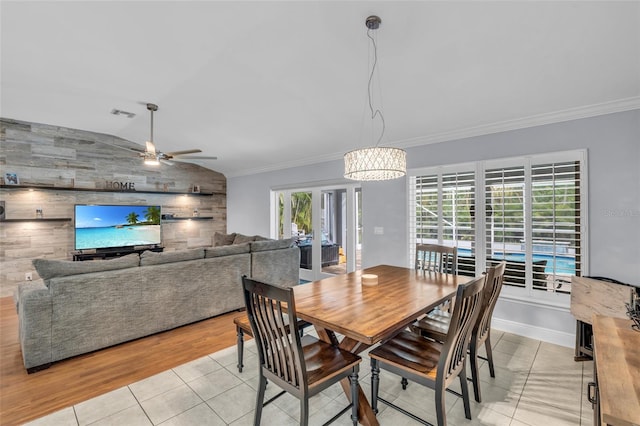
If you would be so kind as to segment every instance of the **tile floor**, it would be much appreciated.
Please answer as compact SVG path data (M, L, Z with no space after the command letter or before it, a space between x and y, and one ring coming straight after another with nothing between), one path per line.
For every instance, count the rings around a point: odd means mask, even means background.
M31 422L29 426L44 425L232 425L237 426L253 424L253 412L257 382L257 356L251 340L245 346L245 368L242 374L237 371L235 346L76 405ZM481 388L484 401L479 404L472 400L472 420L465 419L461 400L449 392L445 395L448 425L458 426L467 425L555 426L592 424L592 409L585 396L585 389L593 374L593 362L574 362L572 349L558 346L508 333L494 331L492 336L496 377L491 379L486 362L481 361ZM398 376L382 371L380 383L380 395L432 423L436 422L433 391L413 383L403 392ZM346 398L338 384L311 398L309 425L320 425L346 405ZM262 425L298 425L298 400L286 394L263 409ZM420 423L380 403L378 417L381 425L416 425ZM360 374L361 384L366 394L370 394L369 361L365 353ZM333 424L351 425L348 412ZM277 387L272 385L267 387L267 398L277 392Z

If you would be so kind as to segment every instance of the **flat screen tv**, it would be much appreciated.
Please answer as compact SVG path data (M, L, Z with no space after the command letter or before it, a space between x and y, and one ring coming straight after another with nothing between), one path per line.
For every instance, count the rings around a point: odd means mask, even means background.
M161 207L156 205L75 205L75 250L90 249L97 249L161 244Z

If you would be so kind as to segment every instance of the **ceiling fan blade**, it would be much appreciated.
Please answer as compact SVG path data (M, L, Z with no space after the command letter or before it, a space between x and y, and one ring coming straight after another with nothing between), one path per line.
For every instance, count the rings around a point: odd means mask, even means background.
M156 153L156 149L154 143L150 141L146 141L146 153L149 153L155 155Z
M187 154L199 153L203 151L199 149L192 149L190 150L186 150L170 152L166 152L165 155L168 156L172 157L177 156L181 156Z
M172 158L172 160L216 160L219 158L215 156L181 156L177 158Z

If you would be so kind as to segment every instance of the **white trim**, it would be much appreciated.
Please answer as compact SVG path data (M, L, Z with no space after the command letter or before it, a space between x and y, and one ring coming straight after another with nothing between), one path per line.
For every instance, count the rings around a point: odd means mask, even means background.
M415 228L417 219L414 212L415 196L412 192L417 176L437 176L438 200L438 211L442 212L442 178L443 174L475 171L476 205L485 203L486 169L499 169L517 166L524 168L523 182L526 192L530 194L532 185L531 168L534 164L550 162L580 161L580 175L579 180L581 200L580 216L581 258L581 276L589 275L588 253L589 251L587 223L588 190L587 149L577 149L478 161L418 168L408 170L407 189L407 197L409 208L407 213L408 235L411 240ZM543 307L550 307L567 312L570 304L570 295L559 292L547 292L535 289L531 283L523 288L506 285L501 292L506 299ZM476 252L476 273L480 273L486 263L486 209L476 207L475 218ZM526 201L524 215L526 236L532 234L532 205ZM525 265L526 276L533 277L531 260L532 240L527 238L526 245L527 261ZM409 246L409 262L413 261L412 242ZM442 242L442 229L438 227L438 240Z
M390 143L391 145L403 148L443 142L521 129L556 123L633 110L640 109L640 96L627 98L606 102L535 115L482 125L446 132L403 140Z
M575 347L575 334L535 326L527 324L519 323L495 317L492 320L492 329L503 331L538 340L566 347L571 348Z
M506 290L512 289L503 285L502 291L499 297L499 300L511 303L516 303L529 306L537 307L541 307L562 312L570 312L570 295L566 294L556 294L556 296L567 296L562 298L565 300L557 300L537 298L533 296L523 296L511 294ZM537 293L545 294L547 292L539 291ZM516 290L521 288L515 288Z
M581 150L582 155L582 159L580 181L581 179L580 189L581 203L583 203L584 209L581 205L581 211L583 215L580 231L586 250L586 254L582 252L581 276L588 276L591 274L590 269L590 235L588 227L589 221L589 200L588 181L589 177L588 170L588 150Z
M294 192L307 191L314 188L329 189L335 189L352 187L357 188L361 187L361 182L355 182L351 180L328 180L326 181L318 181L303 183L298 183L286 185L274 186L270 188L270 190L279 192L288 191Z

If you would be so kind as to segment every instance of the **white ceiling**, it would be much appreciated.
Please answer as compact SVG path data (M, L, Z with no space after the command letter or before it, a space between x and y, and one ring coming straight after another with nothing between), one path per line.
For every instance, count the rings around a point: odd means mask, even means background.
M377 13L383 20L377 33L380 76L375 80L374 97L384 113L387 128L382 144L407 147L459 137L640 107L640 1L556 2L308 1L260 2L184 1L44 1L1 1L1 116L110 134L143 144L149 138L149 115L144 103L156 103L154 140L161 152L198 148L220 159L198 164L234 176L339 158L345 151L376 143L366 102L370 47L366 34L365 17ZM110 114L113 107L138 114L132 119Z

